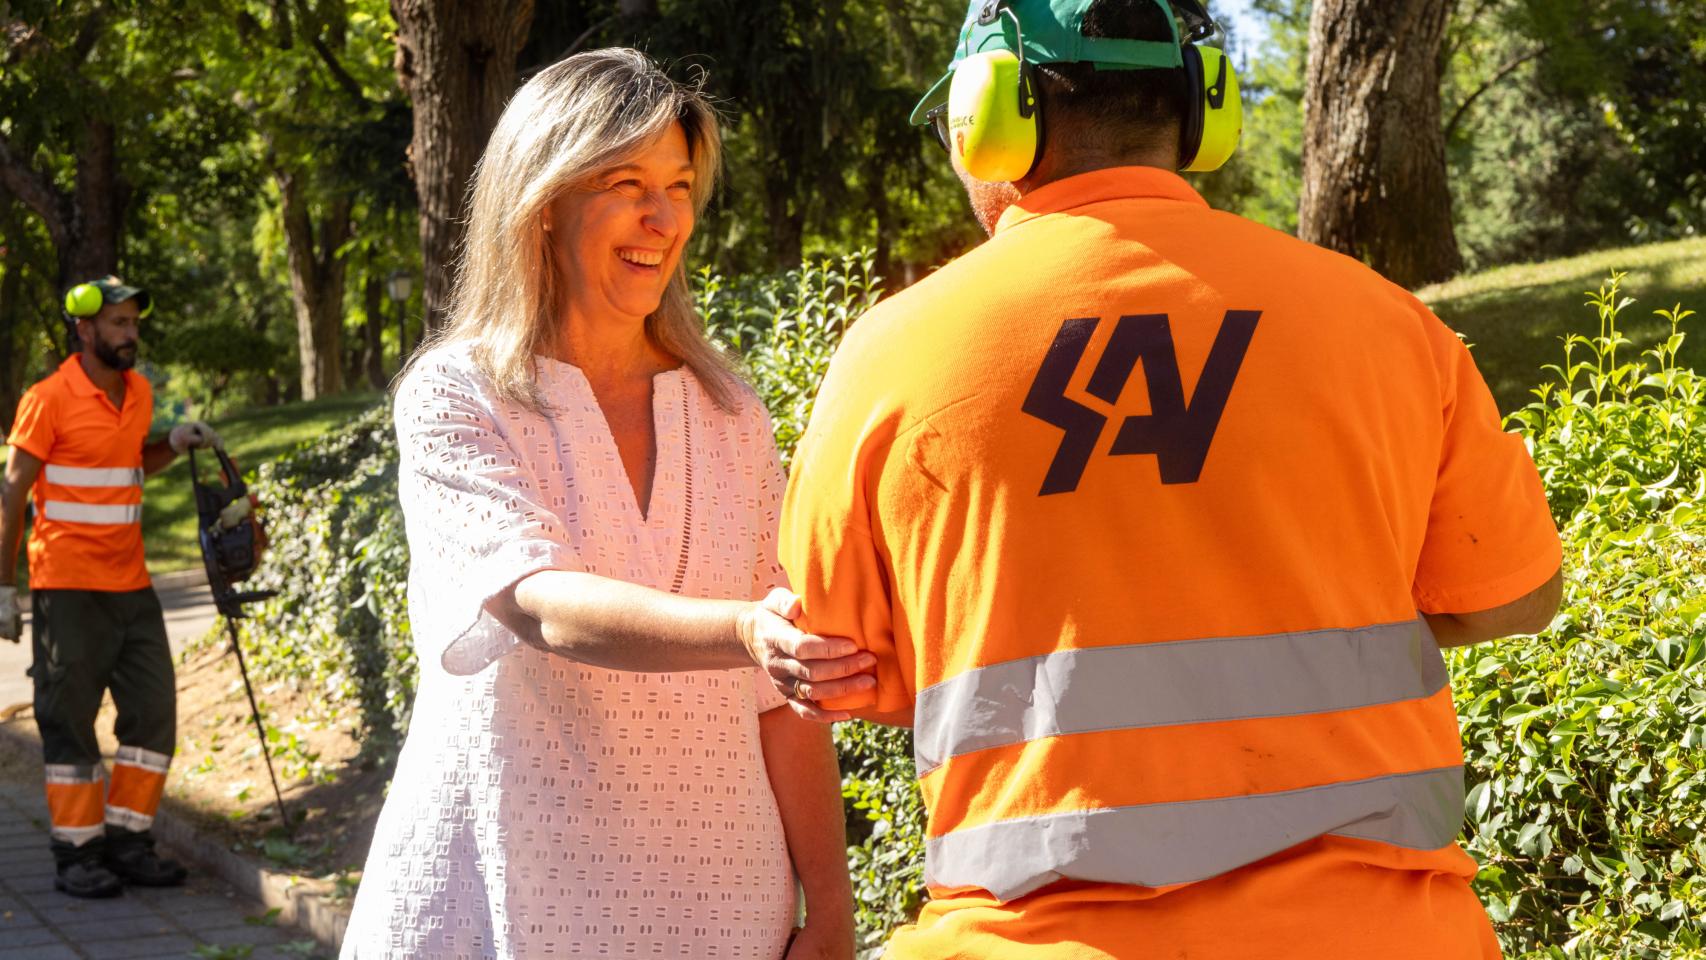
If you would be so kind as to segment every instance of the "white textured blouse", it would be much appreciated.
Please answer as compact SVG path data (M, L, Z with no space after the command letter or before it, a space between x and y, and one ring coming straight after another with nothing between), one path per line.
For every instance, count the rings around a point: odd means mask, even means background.
M749 390L733 414L719 408L686 367L658 374L653 383L656 467L649 513L641 514L601 409L579 368L544 358L535 363L548 415L497 399L463 346L446 346L421 357L406 377L394 403L400 453L400 496L412 558L407 599L421 674L410 727L376 832L343 946L344 958L627 957L780 958L794 917L794 877L759 741L758 714L784 702L754 670L638 674L585 666L526 645L485 611L485 601L532 572L553 569L589 572L695 597L754 599L785 580L774 556L782 478L767 414Z

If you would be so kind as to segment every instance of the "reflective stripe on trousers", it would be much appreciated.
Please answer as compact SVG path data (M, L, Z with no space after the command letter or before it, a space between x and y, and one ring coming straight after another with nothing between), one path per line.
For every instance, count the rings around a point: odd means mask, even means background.
M161 800L171 757L134 746L120 746L116 754L105 812L105 823L139 832L150 829Z
M45 790L50 814L51 838L79 846L104 833L103 803L106 790L102 767L95 765L47 764L45 771Z
M1061 651L972 670L920 691L915 712L916 759L920 777L962 754L1064 735L1324 713L1426 699L1448 683L1443 658L1424 621L1416 620L1364 628L1169 642ZM1207 879L1313 838L1330 834L1433 850L1454 842L1462 817L1462 768L1454 766L1293 790L1111 808L1066 811L958 829L928 841L926 879L933 888L979 887L1007 901L1062 878L1153 886Z

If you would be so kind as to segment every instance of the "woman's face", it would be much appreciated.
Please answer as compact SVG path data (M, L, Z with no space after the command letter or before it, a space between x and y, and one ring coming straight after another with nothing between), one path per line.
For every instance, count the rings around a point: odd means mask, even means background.
M691 192L694 176L686 137L679 124L672 124L664 133L625 162L596 175L584 188L559 195L547 208L548 241L565 282L568 317L588 320L641 322L656 310L695 223Z

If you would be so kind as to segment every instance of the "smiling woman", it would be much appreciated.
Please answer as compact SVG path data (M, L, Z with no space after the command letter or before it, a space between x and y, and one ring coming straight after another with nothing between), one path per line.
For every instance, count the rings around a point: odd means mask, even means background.
M476 173L467 242L446 332L416 358L398 388L399 486L411 556L408 607L422 672L412 721L343 946L345 957L717 956L731 958L852 957L852 923L837 770L827 728L796 715L824 716L804 700L869 689L871 658L846 641L803 636L789 621L798 611L774 557L782 476L765 407L705 337L689 296L681 256L718 166L717 118L696 89L677 84L635 50L606 50L577 55L536 75L506 108ZM805 927L794 931L796 874L810 909Z

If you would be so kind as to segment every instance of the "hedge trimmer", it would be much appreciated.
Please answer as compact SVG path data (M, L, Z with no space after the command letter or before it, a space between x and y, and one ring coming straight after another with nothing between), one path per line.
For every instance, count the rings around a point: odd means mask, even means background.
M243 682L280 815L287 834L294 841L294 826L288 815L270 755L268 739L243 656L236 621L246 616L243 605L273 597L276 590L239 590L234 586L254 573L266 543L265 533L254 513L256 504L230 457L219 447L212 448L219 462L220 486L203 483L197 469L194 447L189 450L190 471L197 509L199 546L217 611L224 617Z

